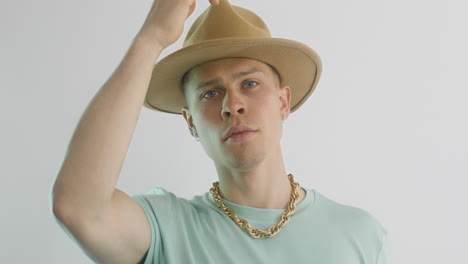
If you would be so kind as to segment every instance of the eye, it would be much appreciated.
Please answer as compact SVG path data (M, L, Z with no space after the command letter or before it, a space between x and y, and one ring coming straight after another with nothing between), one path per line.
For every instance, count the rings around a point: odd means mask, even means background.
M207 91L207 92L203 94L203 98L208 99L213 97L217 95L219 93L215 90L211 90Z
M251 88L257 85L258 83L254 81L249 81L245 83L244 86L244 87L249 88Z

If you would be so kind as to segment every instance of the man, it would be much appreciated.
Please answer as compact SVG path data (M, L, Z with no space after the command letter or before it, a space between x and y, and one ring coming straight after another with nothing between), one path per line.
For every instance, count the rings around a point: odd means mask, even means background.
M248 10L230 5L226 0L210 1L211 5L193 24L184 42L184 48L166 57L153 67L153 63L162 50L177 40L181 34L184 21L195 9L195 0L160 0L155 2L143 26L122 63L95 97L82 118L70 144L68 153L55 184L53 192L53 211L62 226L91 258L98 263L228 263L387 263L384 227L366 211L334 202L312 189L300 188L294 177L286 172L280 146L283 120L304 103L315 88L321 72L321 62L315 52L304 44L289 40L271 38L267 27L260 18ZM149 194L130 197L114 187L140 111L143 104L150 109L183 115L190 132L202 145L206 153L214 162L219 179L208 192L189 200L181 199L161 188L154 189Z

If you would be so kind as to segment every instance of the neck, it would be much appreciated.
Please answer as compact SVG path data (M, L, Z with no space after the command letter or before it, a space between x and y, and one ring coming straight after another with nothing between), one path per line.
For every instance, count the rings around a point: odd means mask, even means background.
M263 161L252 168L241 170L237 168L230 168L216 164L216 168L218 173L220 190L223 198L231 202L242 205L252 207L270 209L286 209L290 203L292 188L285 169L281 153L277 156ZM302 201L304 194L304 190L299 190L299 197L298 202Z

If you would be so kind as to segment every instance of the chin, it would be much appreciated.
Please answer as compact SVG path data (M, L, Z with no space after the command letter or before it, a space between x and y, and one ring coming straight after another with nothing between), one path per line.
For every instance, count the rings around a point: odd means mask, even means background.
M253 155L231 156L225 161L228 167L237 169L240 171L244 171L252 169L256 167L261 163L264 161L265 155L262 154L264 153L256 153Z
M206 148L205 151L211 159L212 159L216 166L220 166L228 168L232 168L241 171L249 170L256 167L265 160L268 149L266 149L264 144L259 144L259 142L254 142L250 141L239 144L225 145L221 145L220 147L212 148Z

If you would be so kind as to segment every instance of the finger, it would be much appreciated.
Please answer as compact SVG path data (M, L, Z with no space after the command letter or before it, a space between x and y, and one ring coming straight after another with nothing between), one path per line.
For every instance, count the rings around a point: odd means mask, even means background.
M211 5L215 5L219 4L219 0L209 0L209 1Z

